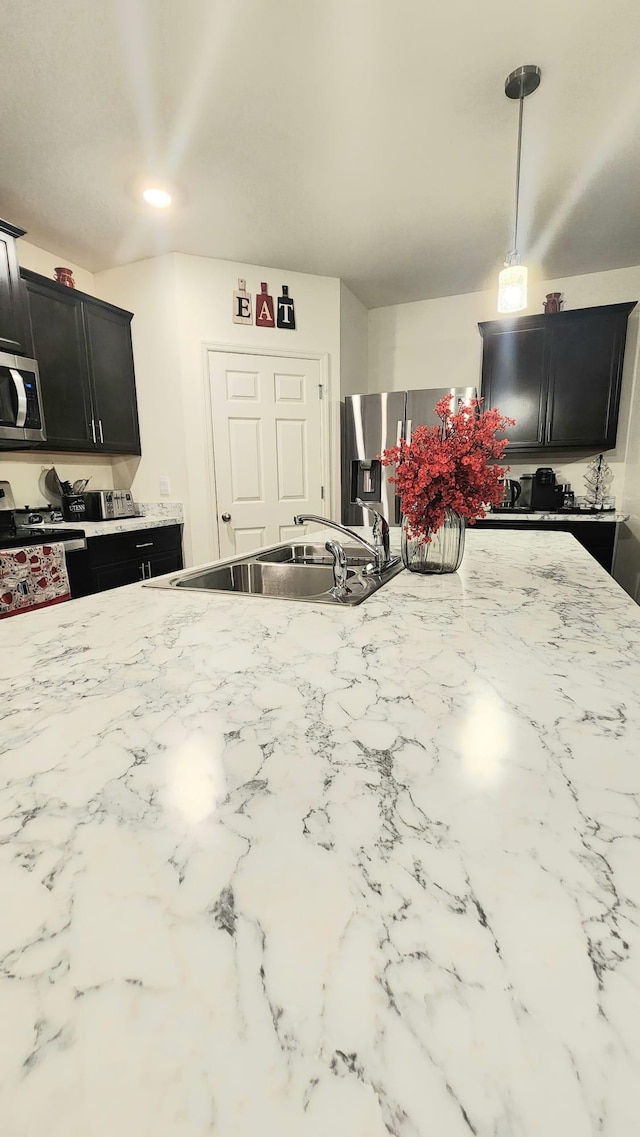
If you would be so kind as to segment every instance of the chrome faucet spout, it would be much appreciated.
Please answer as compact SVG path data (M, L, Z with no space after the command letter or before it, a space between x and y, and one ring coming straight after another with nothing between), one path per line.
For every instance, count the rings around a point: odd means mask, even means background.
M369 571L382 572L389 562L389 558L385 559L385 554L382 545L378 543L372 544L353 530L335 521L315 515L294 515L294 524L299 525L307 523L315 523L324 528L331 528L359 543L371 554L373 563Z

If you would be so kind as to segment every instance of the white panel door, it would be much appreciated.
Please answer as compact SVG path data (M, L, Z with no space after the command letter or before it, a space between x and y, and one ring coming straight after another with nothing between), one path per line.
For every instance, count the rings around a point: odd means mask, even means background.
M322 413L320 365L318 361L228 352L210 351L209 360L218 524L221 557L246 553L259 546L273 544L300 536L305 531L293 525L293 514L306 512L323 514L322 481Z

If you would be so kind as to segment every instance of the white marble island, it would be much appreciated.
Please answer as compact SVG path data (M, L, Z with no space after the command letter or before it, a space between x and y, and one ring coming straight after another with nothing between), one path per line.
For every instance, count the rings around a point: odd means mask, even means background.
M633 1137L640 1125L640 611L567 533L470 532L461 572L438 580L403 573L356 609L130 587L6 621L0 627L2 690L0 790L0 1130L5 1137L550 1137Z

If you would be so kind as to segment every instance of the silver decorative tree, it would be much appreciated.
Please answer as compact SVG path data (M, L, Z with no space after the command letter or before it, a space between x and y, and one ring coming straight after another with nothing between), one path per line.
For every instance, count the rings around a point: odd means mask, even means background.
M595 509L603 509L604 501L608 494L613 475L609 466L601 453L600 455L589 464L585 478L587 490L585 497L588 503Z

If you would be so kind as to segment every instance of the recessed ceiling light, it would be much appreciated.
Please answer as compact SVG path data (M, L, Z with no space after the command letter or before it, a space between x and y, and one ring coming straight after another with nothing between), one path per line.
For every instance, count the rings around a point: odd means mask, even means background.
M151 187L144 190L142 196L147 203L158 208L167 208L171 203L171 195L165 190L158 188Z

